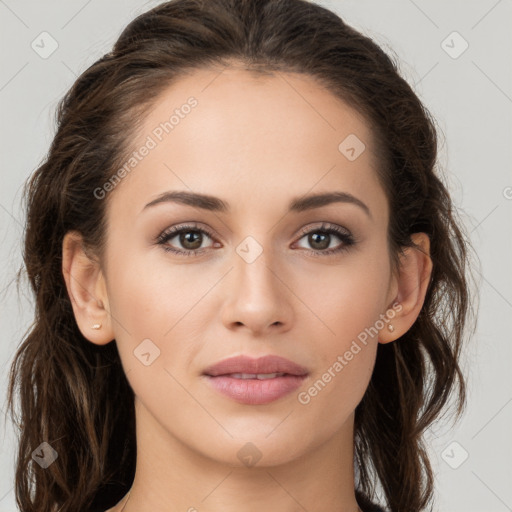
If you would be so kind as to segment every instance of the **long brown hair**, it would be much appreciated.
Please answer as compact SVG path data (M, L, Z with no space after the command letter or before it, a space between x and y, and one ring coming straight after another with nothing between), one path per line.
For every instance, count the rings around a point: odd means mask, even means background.
M398 266L400 251L413 244L410 234L424 231L431 238L432 275L421 312L411 329L395 342L379 345L372 380L355 413L355 460L358 470L357 497L361 506L375 498L379 481L389 509L394 512L417 512L433 504L434 477L422 439L424 432L438 417L453 395L458 419L465 406L467 384L459 366L464 334L473 311L469 283L469 242L438 168L436 123L405 80L400 76L398 64L369 38L356 31L331 11L305 0L171 0L139 16L126 27L111 50L82 73L58 105L56 132L47 156L26 184L24 197L27 215L23 257L29 282L35 296L35 318L14 357L9 380L8 406L19 433L15 486L17 504L23 512L75 512L99 504L109 509L125 494L133 480L136 461L134 395L123 372L115 342L100 347L83 338L76 323L62 273L62 243L65 233L74 229L82 234L87 248L101 259L105 245L105 217L107 201L95 199L94 191L108 181L126 159L134 132L160 93L187 71L237 61L256 72L295 72L312 76L334 94L357 108L371 126L376 139L380 165L378 173L390 205L388 241L395 270ZM45 440L59 456L47 469L34 462L32 454ZM14 396L20 400L19 415L15 412ZM107 491L117 498L107 503Z

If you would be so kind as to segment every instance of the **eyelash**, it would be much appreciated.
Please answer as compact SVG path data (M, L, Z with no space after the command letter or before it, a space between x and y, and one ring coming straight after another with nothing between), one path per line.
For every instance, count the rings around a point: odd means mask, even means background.
M305 227L301 230L299 240L305 236L312 233L333 234L342 240L342 245L337 248L333 248L325 250L313 250L303 249L314 256L327 256L343 252L356 243L354 237L346 230L337 226L325 222L319 227L307 230ZM156 243L162 246L163 250L182 256L193 256L204 252L207 248L188 250L177 249L165 246L165 243L176 236L184 232L199 232L207 235L214 241L214 235L206 228L201 228L194 224L183 225L175 226L161 233L156 239Z

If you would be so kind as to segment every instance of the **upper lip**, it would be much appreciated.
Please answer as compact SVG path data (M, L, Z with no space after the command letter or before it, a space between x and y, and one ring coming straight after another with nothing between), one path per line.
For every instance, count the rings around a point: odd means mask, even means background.
M203 373L210 376L216 376L237 373L257 374L284 373L294 375L303 376L308 373L307 369L294 362L282 357L274 355L269 355L258 358L254 358L244 355L227 358L206 368Z

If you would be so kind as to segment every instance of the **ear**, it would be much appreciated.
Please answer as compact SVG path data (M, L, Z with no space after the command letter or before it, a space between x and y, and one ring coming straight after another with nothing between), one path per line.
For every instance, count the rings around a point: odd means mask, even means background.
M400 269L393 288L397 290L392 304L400 303L393 307L395 314L387 323L379 333L379 343L388 343L395 340L407 332L415 322L422 308L432 273L432 261L430 257L430 239L426 233L415 233L410 236L417 247L407 247L400 259ZM394 327L393 332L388 329L389 323Z
M114 339L108 303L108 298L104 278L99 263L88 256L84 248L81 234L75 231L69 231L64 237L62 247L62 270L67 289L72 305L77 324L84 337L93 343L100 345L105 345ZM97 329L91 327L96 324L101 324L101 328Z

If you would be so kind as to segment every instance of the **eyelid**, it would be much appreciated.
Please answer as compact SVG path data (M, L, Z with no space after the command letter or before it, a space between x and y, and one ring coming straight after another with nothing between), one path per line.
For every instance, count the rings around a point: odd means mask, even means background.
M312 225L310 224L304 227L299 231L298 236L301 237L315 231L332 230L341 232L339 234L344 234L348 236L352 236L352 233L346 228L340 225L335 224L327 222L321 222L320 225Z
M169 238L169 235L181 233L180 232L187 229L196 231L205 232L210 238L214 239L216 238L212 231L204 225L200 223L194 222L186 223L179 224L166 229L159 234L155 240L157 242L162 242Z

